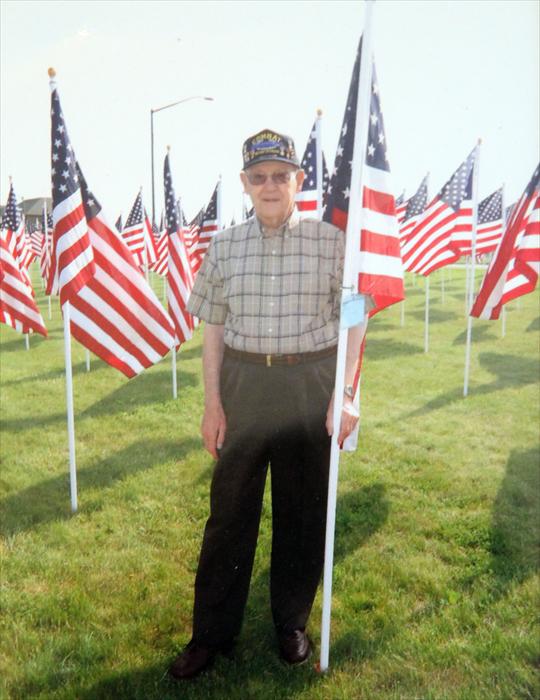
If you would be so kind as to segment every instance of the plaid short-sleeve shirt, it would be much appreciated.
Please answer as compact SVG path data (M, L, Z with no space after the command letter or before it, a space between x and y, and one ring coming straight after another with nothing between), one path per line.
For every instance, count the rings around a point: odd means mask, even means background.
M197 276L187 307L190 313L212 324L224 324L224 343L237 350L266 354L310 352L324 349L337 344L339 329L339 311L344 253L344 233L329 223L309 219L299 220L293 216L278 232L270 236L264 235L256 218L222 231L213 238Z

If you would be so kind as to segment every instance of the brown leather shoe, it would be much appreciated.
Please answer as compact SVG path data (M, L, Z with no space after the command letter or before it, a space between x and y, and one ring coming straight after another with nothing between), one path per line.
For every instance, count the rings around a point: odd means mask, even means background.
M299 665L306 661L310 656L312 652L312 644L305 631L298 629L288 633L278 633L278 639L281 657L286 662L291 665Z
M169 675L178 680L185 680L193 678L211 666L219 650L203 646L198 644L192 640L176 658L170 666L168 670Z

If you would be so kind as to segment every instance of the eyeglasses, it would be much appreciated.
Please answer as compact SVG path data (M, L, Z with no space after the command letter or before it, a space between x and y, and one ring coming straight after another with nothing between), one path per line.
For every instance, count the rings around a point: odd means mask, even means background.
M283 185L289 183L292 175L298 171L285 170L287 171L280 171L272 173L269 175L259 172L253 172L245 171L246 176L250 184L256 186L263 186L269 177L274 185Z

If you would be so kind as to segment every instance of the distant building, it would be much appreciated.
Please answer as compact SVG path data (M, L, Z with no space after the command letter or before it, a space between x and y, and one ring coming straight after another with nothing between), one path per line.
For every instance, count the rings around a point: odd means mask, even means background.
M47 213L51 213L52 209L52 199L49 197L37 197L39 198L34 198L22 200L18 205L25 218L27 225L34 225L37 223L42 221L43 213L43 205L46 204L47 209ZM2 216L5 208L5 204L0 207L0 217Z

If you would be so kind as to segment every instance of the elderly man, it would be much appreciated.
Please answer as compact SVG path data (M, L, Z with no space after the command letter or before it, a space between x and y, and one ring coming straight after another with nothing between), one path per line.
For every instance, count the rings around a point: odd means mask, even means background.
M188 304L188 311L204 321L203 364L205 399L202 433L206 449L217 460L211 486L210 507L196 576L192 639L168 670L175 679L192 678L209 666L219 652L230 650L240 630L251 577L267 470L270 464L272 508L271 607L281 658L292 666L304 662L312 651L305 629L322 572L335 371L344 251L344 233L334 226L314 220L297 220L294 199L304 180L291 138L265 129L244 142L241 181L254 206L254 218L216 234L209 247ZM354 429L358 416L352 403L352 386L361 338L359 328L349 333L344 402L339 438L340 443Z

